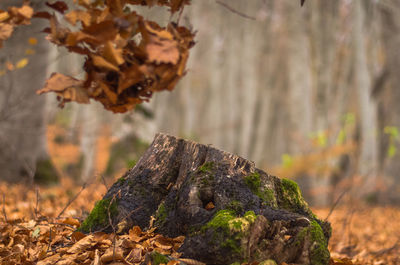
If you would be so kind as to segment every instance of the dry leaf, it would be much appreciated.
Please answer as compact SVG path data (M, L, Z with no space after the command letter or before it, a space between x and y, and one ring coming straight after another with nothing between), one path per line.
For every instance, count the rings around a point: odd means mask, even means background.
M18 69L24 68L29 62L30 61L26 58L24 58L20 60L16 63L15 67Z
M61 222L64 224L66 224L78 227L80 226L80 224L79 220L75 219L71 217L68 217Z
M44 88L36 92L39 94L50 92L54 92L64 100L62 101L75 101L81 103L89 103L89 98L86 91L83 87L83 81L78 80L58 73L53 73L46 83Z
M12 25L4 23L0 23L0 41L8 39L11 35L13 31L14 27Z

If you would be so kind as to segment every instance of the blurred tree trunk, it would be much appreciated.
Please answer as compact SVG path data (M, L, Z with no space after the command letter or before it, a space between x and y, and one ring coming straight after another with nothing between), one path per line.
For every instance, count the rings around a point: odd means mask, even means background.
M380 155L382 159L381 164L381 170L386 179L386 185L390 187L386 193L385 191L386 199L390 199L394 202L400 202L400 160L399 135L397 135L400 129L400 77L399 73L400 67L400 1L396 0L387 0L381 2L381 10L383 39L382 39L386 52L386 66L389 72L389 82L387 86L383 87L379 97L380 113L379 119L382 133L380 139Z
M34 19L31 25L18 27L10 39L5 41L5 45L0 51L0 62L1 68L5 68L6 62L10 62L14 64L25 57L30 61L26 67L9 71L4 75L0 77L0 157L1 179L13 182L20 182L27 178L32 183L33 179L38 182L52 182L57 180L57 174L47 154L46 137L46 131L44 117L45 97L36 95L35 92L45 84L48 48L47 41L39 34L45 26L45 21ZM20 6L23 1L9 0L1 0L0 9L5 9L12 5ZM44 6L43 0L31 1L36 9ZM38 38L38 43L34 46L29 46L28 41L30 37ZM25 52L27 48L35 49L35 54L27 56Z
M377 174L377 138L376 134L377 124L376 114L377 114L376 104L372 97L371 74L368 68L367 54L366 45L367 45L365 35L366 37L367 31L365 17L365 6L362 1L354 1L353 6L353 34L354 64L355 86L357 91L360 120L360 131L359 148L358 171L361 175L370 178L366 180L369 185L369 191L376 184L374 180Z

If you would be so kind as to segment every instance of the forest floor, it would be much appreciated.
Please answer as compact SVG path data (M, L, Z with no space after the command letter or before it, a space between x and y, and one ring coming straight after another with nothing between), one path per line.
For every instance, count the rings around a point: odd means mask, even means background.
M146 233L141 231L137 228L131 230L129 234L116 237L102 233L92 236L86 236L80 233L74 232L93 206L96 201L102 198L112 180L105 184L103 179L98 179L84 187L77 185L67 179L62 179L62 185L47 188L43 187L30 188L25 185L0 185L1 202L0 215L0 264L37 264L41 265L60 264L138 264L146 252L154 250L178 257L176 250L183 238L167 239L152 232ZM391 265L400 264L400 221L400 208L386 207L376 207L352 204L353 206L344 205L334 209L329 218L333 228L333 234L329 243L332 259L330 264L386 264ZM323 219L329 214L330 208L313 209L318 216ZM120 263L112 263L113 257ZM121 263L124 258L127 263Z
M49 187L29 187L25 184L11 185L0 183L0 264L74 265L79 264L95 265L106 264L140 264L146 253L154 250L179 258L177 251L183 238L168 239L156 234L152 231L142 232L138 227L130 229L129 234L116 236L99 232L93 235L85 235L75 231L94 206L95 202L102 197L113 183L127 169L122 167L120 172L116 172L114 179L100 177L102 173L97 173L94 178L85 185L77 185L62 169L79 162L80 152L79 147L75 142L56 141L61 136L65 138L66 131L58 127L50 126L48 132L48 146L51 157L62 177L60 185ZM333 231L329 244L332 259L330 265L338 264L347 265L356 264L391 265L400 264L400 208L367 205L353 202L352 204L344 204L334 208L316 208L312 210L322 219L328 218L332 225ZM95 162L95 172L104 172L109 156L109 151L112 143L110 135L101 135L96 142L97 154ZM199 263L187 261L188 264L202 265ZM171 262L167 265L173 265L177 262Z

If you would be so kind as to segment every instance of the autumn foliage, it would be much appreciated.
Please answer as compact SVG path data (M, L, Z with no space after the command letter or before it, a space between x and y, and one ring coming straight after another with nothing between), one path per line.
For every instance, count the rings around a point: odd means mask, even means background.
M176 0L167 1L163 0L153 1L123 0L92 1L88 0L76 0L72 10L62 1L47 4L54 12L39 11L34 14L32 8L25 4L20 8L12 7L7 11L0 11L0 43L11 35L13 28L20 24L28 24L31 17L47 19L50 26L43 31L48 33L47 39L58 46L64 47L70 52L85 56L85 62L83 68L86 73L85 80L80 80L58 73L53 73L48 80L44 88L38 91L39 94L53 92L57 94L61 107L67 102L89 103L90 98L102 103L106 109L116 112L125 112L133 108L138 104L151 98L153 92L165 90L173 90L178 81L184 74L190 48L194 45L194 33L186 27L179 26L177 22L170 22L165 28L155 22L144 19L141 15L132 10L132 6L142 5L151 7L155 5L168 7L171 13L182 12L184 7L189 1ZM59 22L61 16L66 23Z

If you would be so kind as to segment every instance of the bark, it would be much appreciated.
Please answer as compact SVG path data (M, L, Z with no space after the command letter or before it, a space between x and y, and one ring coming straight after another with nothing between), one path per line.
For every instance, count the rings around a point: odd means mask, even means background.
M170 237L185 235L186 239L180 250L185 258L190 258L210 264L228 264L238 261L262 261L268 259L273 259L279 262L306 264L327 264L329 257L327 246L330 235L330 223L319 220L312 212L304 200L296 183L290 180L274 177L255 167L254 163L236 155L208 146L162 134L158 134L138 163L112 186L102 200L98 202L81 227L83 232L110 231L117 229L122 233L134 225L138 225L144 230L154 225L158 232ZM151 215L155 217L153 224Z
M380 139L381 172L385 177L385 182L388 188L384 196L386 200L389 200L393 203L400 202L399 190L400 186L400 163L398 162L400 158L399 145L399 141L398 137L391 138L390 134L384 132L386 127L391 126L399 130L400 126L400 103L400 76L398 72L400 68L400 55L399 51L400 43L400 2L395 0L390 0L381 2L382 31L383 33L383 44L386 51L386 66L389 72L389 81L388 85L384 87L379 98L380 112L379 119L382 133ZM394 147L395 153L390 155L388 151L390 146Z

